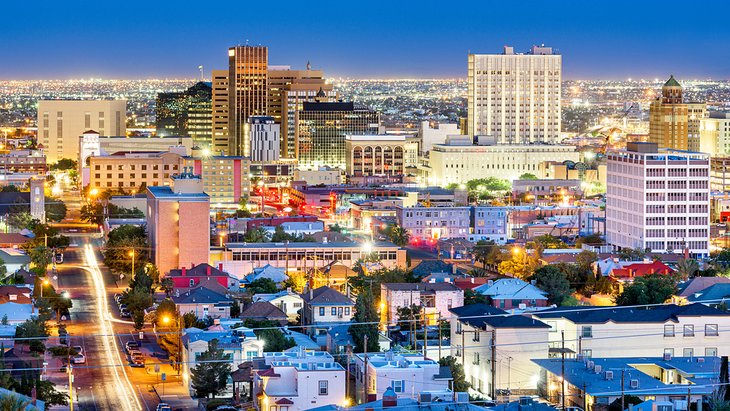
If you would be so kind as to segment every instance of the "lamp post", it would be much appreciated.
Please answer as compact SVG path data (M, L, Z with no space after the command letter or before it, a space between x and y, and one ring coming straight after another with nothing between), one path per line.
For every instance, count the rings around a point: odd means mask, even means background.
M50 282L46 277L42 282L40 290L40 298L43 299L43 291L44 287L49 285L50 283Z
M130 258L131 256L132 267L131 271L131 275L130 279L134 278L135 270L134 268L135 264L135 251L133 248L129 253Z
M178 377L181 371L182 363L182 344L181 337L180 316L175 312L175 334L177 341L177 354L176 352L177 360L177 364L176 369ZM170 324L173 320L168 316L164 316L162 319L162 323L166 325Z

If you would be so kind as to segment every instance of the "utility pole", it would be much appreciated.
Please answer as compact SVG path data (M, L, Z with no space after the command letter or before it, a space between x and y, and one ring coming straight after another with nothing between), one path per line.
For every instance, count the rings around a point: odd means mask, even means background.
M442 351L442 331L441 324L442 320L439 316L438 325L438 336L439 336L438 347L439 361L441 358L442 354L441 349Z
M565 376L565 346L564 331L561 331L561 398L562 410L564 411L566 410L565 403L565 380L564 382ZM623 409L623 402L622 404L622 411Z
M625 404L624 385L624 379L625 369L622 369L621 372L621 406L622 410L625 409Z
M70 335L68 334L66 335L67 345L67 368L69 387L69 403L70 411L74 410L73 400L74 402L73 389L73 380L72 367L70 353Z
M491 359L490 363L491 367L491 377L492 381L491 392L492 400L496 400L496 329L491 330Z
M366 334L364 337L364 379L363 383L364 389L364 400L363 398L364 403L368 403L368 387L369 383L368 378L368 359L367 355L368 351L368 337Z
M426 317L425 310L423 309L421 310L422 314L423 327L424 335L424 340L423 355L425 361L427 358L427 347L428 341L426 323Z

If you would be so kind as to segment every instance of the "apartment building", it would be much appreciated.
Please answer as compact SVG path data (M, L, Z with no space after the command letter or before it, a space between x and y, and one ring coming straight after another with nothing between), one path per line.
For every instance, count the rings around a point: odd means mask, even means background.
M505 244L512 234L508 232L508 219L510 211L510 207L482 206L475 206L472 211L473 219L473 233L469 236L470 241L476 242L480 240L493 241L498 244Z
M183 163L181 154L174 152L167 152L137 153L120 152L105 156L89 156L89 183L91 187L101 189L113 189L138 190L142 187L161 186L169 185L171 176L180 172Z
M534 377L538 372L538 367L530 359L548 358L548 332L550 328L545 322L522 315L508 315L506 311L484 304L475 304L451 309L451 355L457 358L464 368L466 380L473 389L495 398L498 390L510 390L512 394L536 394L537 382Z
M460 238L468 238L471 231L470 207L433 207L415 206L413 207L396 207L396 214L399 225L408 231L412 239L426 240L437 239Z
M710 112L708 116L700 120L700 141L698 151L710 154L713 157L725 157L730 155L730 114L718 112Z
M248 157L232 156L206 156L199 152L193 152L193 156L182 158L182 165L192 170L194 174L198 175L202 178L204 192L209 195L212 207L217 209L228 208L236 208L242 196L248 195L250 188L250 161Z
M41 175L46 175L47 167L46 157L42 151L30 150L10 150L0 155L0 167L5 170L12 173L35 173Z
M213 70L211 74L212 78L211 107L212 105L211 124L212 129L211 134L211 152L217 155L224 155L229 154L229 127L228 74L228 70Z
M399 319L398 314L398 308L421 307L425 316L424 318L428 324L437 324L440 319L449 318L449 309L464 306L464 291L451 283L444 282L442 283L387 283L381 284L380 296L381 308L381 318L391 325L395 325Z
M515 53L513 46L505 46L502 54L468 54L468 126L469 134L494 136L500 144L526 144L536 142L546 142L555 143L560 140L561 124L561 56L550 47L533 46L527 54Z
M665 252L684 253L686 249L692 257L709 256L709 220L710 216L709 187L710 160L708 154L674 150L658 150L656 143L627 143L627 150L612 151L607 155L608 177L606 200L606 227L608 243L623 248L649 249L653 252Z
M604 358L627 357L655 357L665 355L686 357L699 356L721 356L730 354L730 315L723 311L698 303L679 306L673 304L647 308L623 307L613 307L609 309L591 309L564 307L535 312L533 316L549 325L549 339L551 347L560 347L563 332L565 336L565 347L581 355L585 358L592 357Z

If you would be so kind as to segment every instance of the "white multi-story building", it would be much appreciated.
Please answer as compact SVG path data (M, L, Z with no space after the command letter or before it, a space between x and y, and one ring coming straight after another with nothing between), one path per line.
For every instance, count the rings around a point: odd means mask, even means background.
M606 358L623 357L657 357L666 354L685 357L702 356L722 356L730 354L730 317L723 311L697 303L679 306L671 304L646 309L629 307L593 310L588 311L577 308L564 307L536 312L533 315L550 326L549 335L550 346L556 348L561 347L562 339L561 332L564 332L565 348L588 357Z
M253 375L253 392L254 404L259 411L300 411L327 405L344 405L346 396L346 373L344 367L334 360L331 354L325 352L307 351L301 348L291 352L285 352L265 353L263 357L266 368L254 370Z
M37 142L45 147L45 152L48 163L53 163L62 158L77 159L79 154L79 137L85 132L91 130L96 131L99 135L126 136L126 100L40 100L38 104L37 117L38 133Z
M470 136L450 136L446 144L435 144L429 154L428 170L430 183L443 186L453 183L460 184L473 179L493 177L511 180L515 180L525 173L538 174L541 163L548 161L562 162L568 160L575 162L580 161L580 155L576 150L576 146L562 145L532 144L496 145L480 144L474 145Z
M418 135L421 141L420 153L425 154L430 151L435 144L444 144L449 135L458 135L459 133L458 125L451 123L432 123L428 121L421 121Z
M435 239L460 238L468 238L470 231L470 207L431 207L418 206L414 207L396 207L396 213L398 224L403 228L407 230L412 239L427 240Z
M608 243L623 248L649 249L653 252L665 252L684 253L686 248L693 257L709 255L709 221L710 215L709 192L709 180L710 158L707 154L694 152L671 150L658 150L656 143L628 143L626 150L610 152L607 157L606 231Z
M251 153L251 162L263 162L278 161L280 157L280 125L275 123L274 117L264 116L253 116L248 119L249 126Z
M724 113L710 112L709 117L699 118L700 125L699 148L699 152L707 153L714 157L719 156L725 156L730 155L730 114Z
M463 365L466 381L470 383L472 388L484 394L492 396L499 390L511 390L512 394L520 393L529 394L535 393L539 368L530 360L541 358L548 358L548 325L542 321L518 314L508 315L506 311L486 304L473 304L451 309L450 333L451 341L451 354Z
M451 283L441 282L439 283L387 283L381 284L381 292L380 296L381 306L381 316L390 324L395 324L398 320L398 309L414 306L422 307L426 320L431 324L436 324L441 318L448 318L450 308L464 306L464 294L463 290Z
M367 354L367 385L368 401L382 399L385 391L390 388L394 391L398 398L407 398L418 399L421 393L428 392L450 395L449 382L453 379L449 373L443 373L438 362L432 359L428 359L419 354L397 353L386 351L387 352ZM364 354L354 354L354 361L356 368L356 392L359 397L364 393L365 363ZM366 401L364 397L357 400Z
M508 224L509 208L496 206L475 206L473 212L473 234L468 238L474 242L481 240L493 241L498 244L505 244L510 237L508 230Z
M493 135L501 144L525 144L533 142L556 142L560 141L561 121L561 56L553 51L551 47L533 46L527 54L515 53L513 47L505 46L502 54L468 54L468 133L474 135Z

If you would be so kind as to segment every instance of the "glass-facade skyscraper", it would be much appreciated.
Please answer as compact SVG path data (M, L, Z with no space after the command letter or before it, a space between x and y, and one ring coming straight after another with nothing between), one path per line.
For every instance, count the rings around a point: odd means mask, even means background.
M212 122L211 108L212 104L212 88L209 82L199 82L182 92L158 93L156 101L157 136L192 136L195 147L210 148L212 136L211 130Z
M297 112L296 153L300 169L311 170L324 166L335 167L345 170L346 166L346 158L345 135L375 135L379 133L380 119L379 113L365 106L350 102L304 102L302 110Z
M264 46L252 46L246 45L231 47L228 52L229 58L228 93L229 99L229 154L249 156L250 152L250 142L247 127L249 116L263 116L268 115L268 48Z

